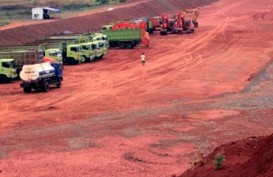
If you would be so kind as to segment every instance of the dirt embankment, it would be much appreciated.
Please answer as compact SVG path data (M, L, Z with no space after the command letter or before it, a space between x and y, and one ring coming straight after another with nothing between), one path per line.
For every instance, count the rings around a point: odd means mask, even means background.
M194 0L190 2L186 0L167 0L165 1L149 0L144 1L135 1L126 3L126 4L115 7L113 11L107 11L108 7L97 9L87 13L67 19L61 20L44 21L32 22L22 22L26 25L21 26L20 22L16 23L14 28L9 26L0 28L0 46L7 45L20 45L28 42L32 42L37 39L41 39L49 35L51 35L65 31L71 31L77 33L99 31L101 26L114 21L119 20L128 19L145 16L150 17L157 15L178 13L177 12L186 8L190 8L198 6L202 6L211 3L217 0Z
M273 176L273 133L272 135L263 137L252 137L242 140L223 145L217 148L210 154L205 158L205 163L202 167L198 167L194 170L189 170L183 173L180 177L215 177L213 176L222 177L269 177ZM223 163L223 168L218 170L214 169L213 163L217 154L221 154L225 156L225 160Z

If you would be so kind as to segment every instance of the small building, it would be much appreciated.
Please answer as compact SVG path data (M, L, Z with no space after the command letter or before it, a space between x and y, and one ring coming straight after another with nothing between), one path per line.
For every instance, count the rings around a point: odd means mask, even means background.
M32 11L32 19L36 19L40 20L44 19L48 19L52 18L50 16L50 12L57 14L61 13L60 12L60 9L58 9L47 7L35 7L37 8L33 8Z

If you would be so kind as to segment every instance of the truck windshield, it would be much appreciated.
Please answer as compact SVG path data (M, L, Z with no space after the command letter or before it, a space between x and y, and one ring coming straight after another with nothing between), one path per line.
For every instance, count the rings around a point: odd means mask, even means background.
M59 56L61 55L61 52L59 51L56 52L58 57Z
M9 68L13 68L15 65L14 61L9 61L11 62L2 62L2 67Z
M99 43L100 48L101 47L104 47L104 43L100 42L102 43Z
M82 48L84 50L90 50L90 46L88 45L83 45Z
M57 56L57 52L55 51L50 51L49 54L51 56Z
M94 44L92 44L92 49L97 49L97 46Z
M82 52L82 47L77 47L77 52Z

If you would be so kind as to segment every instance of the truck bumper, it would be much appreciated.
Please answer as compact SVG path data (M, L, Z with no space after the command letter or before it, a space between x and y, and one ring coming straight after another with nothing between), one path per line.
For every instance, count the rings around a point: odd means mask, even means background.
M16 75L9 75L9 78L12 79L16 79L18 77L17 73Z
M22 83L21 81L20 87L22 88L26 87L37 88L38 86L38 82L29 82L23 81Z

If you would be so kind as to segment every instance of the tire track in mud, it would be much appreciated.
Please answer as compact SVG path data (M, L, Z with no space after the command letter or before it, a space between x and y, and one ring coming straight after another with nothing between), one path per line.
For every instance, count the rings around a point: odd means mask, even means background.
M273 58L266 62L263 67L260 68L255 77L242 91L242 93L250 93L256 90L260 88L257 88L263 81L268 80L272 80L273 78L273 74L272 76L271 71L273 71Z
M171 50L164 53L165 56L172 52L178 50L182 50L180 49L187 51L182 55L181 55L176 59L172 59L172 61L167 63L168 68L165 70L169 74L176 73L173 76L172 81L168 79L167 75L164 75L157 79L153 79L153 84L158 84L160 81L160 85L166 85L182 75L191 69L207 61L203 60L203 54L204 56L203 52L202 55L198 54L196 58L192 56L199 50L203 50L201 49L207 48L208 43L207 43L203 41L208 41L208 39L214 39L220 33L224 33L225 30L228 26L234 19L235 18L229 18L229 20L225 22L224 26L223 24L219 22L215 28L207 34L199 38L193 42L191 41L194 39L188 39L190 40L183 41L183 46L178 45L174 48ZM233 40L229 42L224 44L224 46L215 47L212 51L210 51L212 50L205 52L209 54L216 53L220 53L224 50L229 48L236 43L236 40ZM156 70L155 72L150 74L151 75L157 74L161 74L165 71L161 69L162 67L163 69L165 64L166 66L166 61L161 61L161 65L158 65ZM150 89L148 93L150 93L157 89L156 87L152 89ZM170 68L173 68L170 72ZM183 60L180 59L183 58ZM179 65L176 64L179 63ZM182 38L184 37L183 35Z
M227 16L223 11L219 11L215 13L218 15L223 15L225 18L224 23L220 22L218 22L215 28L207 34L203 36L196 41L192 42L187 40L185 44L184 42L184 47L183 49L187 51L183 56L188 59L184 60L183 59L184 64L179 65L177 68L179 68L179 74L174 75L174 77L179 77L191 69L203 63L207 63L208 62L202 59L205 57L209 57L207 56L212 55L221 54L217 59L217 60L226 61L236 56L238 52L241 45L240 41L242 40L241 38L237 39L236 38L228 41L228 42L213 48L213 49L208 51L204 53L202 50L202 55L198 54L198 58L194 60L193 53L198 53L197 50L201 51L202 49L207 48L209 44L206 41L212 40L221 34L225 36L226 36L226 31L230 25L231 24L233 24L236 20L236 18ZM244 3L245 2L239 2L235 4L228 7L226 11L228 11L228 9L232 9ZM177 59L174 63L177 65ZM166 84L170 81L167 80L165 84ZM169 66L171 66L171 63L168 63ZM231 53L231 55L229 54L227 53ZM232 49L232 52L228 52L231 51ZM212 48L211 46L210 49ZM189 56L187 57L184 56Z
M226 20L224 26L222 23L218 23L214 30L209 32L207 35L203 36L193 43L194 42L189 41L185 44L183 50L184 48L187 52L182 56L186 58L187 59L183 60L183 64L181 64L177 67L179 71L178 74L174 75L174 79L177 77L179 77L188 71L203 63L207 63L209 61L203 60L203 56L207 54L214 55L217 53L222 53L225 49L229 49L232 46L238 41L234 40L229 41L231 42L226 43L222 46L214 47L213 50L210 50L206 52L200 52L203 54L199 54L193 57L194 53L199 53L198 50L201 50L209 47L206 46L210 45L208 43L203 41L210 41L207 39L214 39L220 33L224 33L225 30L228 26L234 19L235 18L230 18L227 22ZM176 60L172 62L176 65L178 64L177 60ZM167 64L171 66L171 63Z
M9 106L8 105L7 103L0 103L0 115L3 114L7 113L8 111Z

